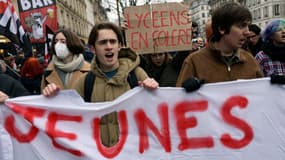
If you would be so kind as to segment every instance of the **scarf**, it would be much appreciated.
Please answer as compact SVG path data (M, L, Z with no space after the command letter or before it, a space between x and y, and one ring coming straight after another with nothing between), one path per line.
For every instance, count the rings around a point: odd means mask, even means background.
M71 74L75 71L80 70L80 68L83 66L84 62L84 58L82 54L78 54L80 55L73 55L73 60L71 62L67 63L63 63L63 61L59 59L55 56L53 56L53 59L52 59L56 68L57 68L64 72L66 74L62 77L64 77L64 81L63 82L65 86L68 84Z
M274 61L276 61L285 62L285 45L284 45L280 47L273 45L273 43L268 43L265 45L264 52Z

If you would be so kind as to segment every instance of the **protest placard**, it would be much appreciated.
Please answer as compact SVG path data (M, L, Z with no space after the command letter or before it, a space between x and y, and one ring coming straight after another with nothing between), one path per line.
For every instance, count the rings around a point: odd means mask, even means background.
M163 4L155 4L139 6L129 7L125 8L125 18L128 25L128 29L126 31L126 38L127 46L130 47L140 54L147 53L154 53L174 51L189 50L191 49L191 25L190 18L188 12L188 7L180 3L165 3Z

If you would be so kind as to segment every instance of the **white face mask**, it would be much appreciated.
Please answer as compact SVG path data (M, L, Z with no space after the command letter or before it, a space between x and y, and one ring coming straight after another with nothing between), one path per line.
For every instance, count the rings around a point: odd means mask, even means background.
M55 50L56 54L59 59L64 59L69 55L69 51L66 44L58 42L55 44Z

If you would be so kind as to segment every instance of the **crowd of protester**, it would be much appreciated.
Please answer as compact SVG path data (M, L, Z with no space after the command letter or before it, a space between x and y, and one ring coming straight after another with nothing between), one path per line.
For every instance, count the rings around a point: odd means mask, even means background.
M0 62L0 69L2 78L0 88L1 88L0 97L1 102L10 97L32 94L42 94L46 96L54 96L61 89L75 89L86 101L93 102L98 102L111 101L121 95L135 86L140 85L150 89L158 88L158 86L173 87L183 87L188 91L194 91L200 88L203 83L209 83L247 79L259 78L265 76L283 76L285 72L285 19L275 20L269 23L263 31L258 25L252 24L252 16L248 8L235 3L228 3L213 12L212 19L208 22L205 31L208 38L202 39L195 28L193 29L192 38L192 49L185 51L154 53L139 55L132 50L123 46L124 39L120 28L116 25L110 22L103 22L95 25L89 35L88 45L92 47L94 52L90 60L90 50L88 50L89 56L84 55L85 52L83 43L74 33L67 29L61 29L56 32L52 41L52 58L48 66L45 68L36 57L22 58L17 58L7 52ZM101 129L102 143L106 146L111 146L118 142L119 134L119 129L117 119L117 113L114 112L102 117ZM11 85L5 84L4 81L9 81L17 84L17 87L10 90L4 89ZM13 94L15 89L21 91L21 95ZM192 28L198 27L196 22L192 22ZM91 94L86 91L86 84L91 90ZM136 76L130 80L128 77L132 74ZM16 82L12 81L13 77ZM93 79L88 79L93 76Z

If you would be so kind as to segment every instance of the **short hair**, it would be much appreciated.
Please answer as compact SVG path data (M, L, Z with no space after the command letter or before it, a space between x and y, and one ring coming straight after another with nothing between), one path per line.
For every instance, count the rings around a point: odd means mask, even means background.
M55 39L57 34L61 33L65 36L66 40L66 44L69 51L74 55L78 54L82 54L84 51L84 46L80 39L75 33L68 29L60 29L55 32L55 33L52 40L51 51L54 55L55 53Z
M21 77L24 77L33 78L37 76L42 75L44 71L43 65L41 64L40 63L38 59L34 57L30 57L26 59L21 69Z
M212 16L212 21L213 39L214 41L218 41L221 39L222 35L220 32L221 29L225 31L225 34L229 33L232 26L232 25L245 22L245 21L249 21L251 24L252 18L252 17L251 13L248 8L245 7L239 4L232 2L228 2L230 3L225 3L224 5L220 7L215 10Z
M89 35L88 44L94 47L95 47L95 42L96 42L98 38L99 30L108 29L112 30L113 31L114 31L117 36L117 37L119 44L123 44L123 35L121 31L120 27L119 27L115 24L111 22L100 22L102 23L97 23L92 29Z
M255 24L250 24L249 27L249 31L251 31L255 33L257 35L259 35L261 31L261 28Z

